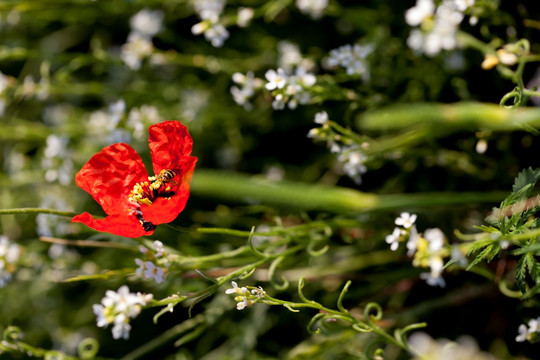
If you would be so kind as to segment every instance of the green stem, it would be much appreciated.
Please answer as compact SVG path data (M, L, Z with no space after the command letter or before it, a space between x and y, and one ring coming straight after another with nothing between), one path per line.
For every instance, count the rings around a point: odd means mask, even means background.
M279 305L289 307L294 309L299 308L310 308L314 309L333 315L343 320L351 322L353 324L360 324L363 326L367 325L371 328L373 332L379 335L384 338L388 342L409 351L409 349L405 347L400 343L393 337L386 332L381 328L371 323L367 324L356 319L351 315L347 313L342 312L328 308L316 302L312 301L305 303L299 303L288 301L280 300L272 297L267 294L263 300L259 301L269 305Z
M317 210L327 212L350 214L378 210L394 210L430 206L442 206L477 203L498 203L508 194L500 192L476 193L433 193L378 195L371 193L365 193L348 188L330 186L319 184L311 184L286 181L274 182L258 177L235 173L235 174L212 170L199 169L194 175L192 185L192 191L193 195L236 202L261 203L274 206L305 211L310 210Z
M532 108L522 108L509 111L495 104L468 102L460 102L462 103L448 104L430 103L410 105L397 105L366 113L358 119L358 123L361 128L371 130L385 130L406 129L414 126L425 127L432 129L445 129L445 133L435 132L438 136L457 131L476 131L480 130L503 131L520 131L525 126L540 128L540 109Z
M30 214L41 213L54 215L68 217L73 217L77 215L77 213L68 211L63 211L51 209L39 208L13 208L11 209L0 209L0 215L15 214Z

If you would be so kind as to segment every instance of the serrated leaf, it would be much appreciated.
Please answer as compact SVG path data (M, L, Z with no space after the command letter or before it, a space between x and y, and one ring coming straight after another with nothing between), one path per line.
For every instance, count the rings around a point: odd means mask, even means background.
M490 245L495 241L491 239L482 239L484 240L479 240L471 244L470 248L468 249L467 256L473 255L473 254L486 247Z
M527 270L526 267L525 255L519 259L515 271L515 275L516 283L518 287L522 293L525 293L526 289L526 282L525 282Z
M528 169L525 169L520 172L515 179L513 186L512 191L515 192L519 191L525 187L532 184L533 186L537 182L540 177L540 169L533 170L530 166Z
M473 228L487 233L494 233L499 232L499 228L498 230L497 228L492 226L481 225L479 226L473 226Z
M490 250L486 256L486 258L485 258L488 263L492 261L501 251L501 246L498 244L500 243L496 243L492 245Z
M493 248L493 244L491 244L486 247L485 247L483 251L479 253L476 257L469 265L466 270L468 271L478 264L479 263L489 257Z
M514 250L510 253L513 255L522 255L528 253L538 253L536 252L540 251L540 243L533 243L533 244L521 247L521 248Z

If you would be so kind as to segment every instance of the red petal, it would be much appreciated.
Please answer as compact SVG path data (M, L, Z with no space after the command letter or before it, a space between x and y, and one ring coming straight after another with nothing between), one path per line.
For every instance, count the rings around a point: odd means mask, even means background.
M117 235L133 238L147 235L151 235L153 231L146 232L138 220L132 215L113 215L108 216L103 219L95 219L88 213L84 213L73 217L72 222L80 222L96 230L111 233Z
M190 156L191 162L190 168L185 172L183 177L178 181L180 185L175 195L173 195L170 199L162 198L158 198L150 205L144 205L140 207L143 214L144 219L156 225L166 223L173 221L184 208L189 197L190 182L192 177L196 161L196 158Z
M121 214L130 208L128 199L131 191L136 183L147 180L148 175L141 159L134 149L124 143L117 143L104 148L90 159L76 175L76 182L78 186L90 194L102 207L107 214Z
M193 141L185 126L177 121L166 121L161 123L154 125L149 128L149 145L151 152L154 174L159 174L161 170L166 169L174 170L178 174L182 174L188 172L196 158L189 156L191 154Z

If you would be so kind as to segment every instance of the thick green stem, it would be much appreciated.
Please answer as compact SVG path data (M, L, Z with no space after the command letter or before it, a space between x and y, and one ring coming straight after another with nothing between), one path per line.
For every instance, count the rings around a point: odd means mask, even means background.
M455 131L461 130L476 131L480 130L507 131L523 130L524 126L540 128L540 109L532 108L521 108L510 111L493 104L466 102L451 104L442 104L434 103L418 104L414 106L406 105L398 105L363 114L358 120L358 125L364 129L374 130L405 129L413 127L426 127L432 129L444 129L445 134Z
M192 192L194 196L208 197L213 199L237 202L258 203L303 211L316 210L327 212L354 214L367 211L380 210L394 210L421 207L456 205L482 203L498 203L508 194L500 192L474 193L431 193L380 195L365 193L348 188L285 181L277 182L268 181L263 178L241 174L199 169L195 173L192 183Z

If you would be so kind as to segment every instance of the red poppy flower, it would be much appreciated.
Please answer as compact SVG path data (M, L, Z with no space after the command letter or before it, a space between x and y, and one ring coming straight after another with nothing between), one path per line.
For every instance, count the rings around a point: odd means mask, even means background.
M78 186L90 194L102 207L108 216L102 219L95 219L88 212L75 216L71 221L83 223L94 229L128 237L136 237L152 234L157 225L173 221L184 208L189 196L189 186L197 158L190 155L192 148L192 139L184 125L177 121L166 121L149 127L149 145L151 153L153 169L155 176L149 177L141 159L134 149L124 143L118 143L106 147L92 157L77 174L75 179Z

